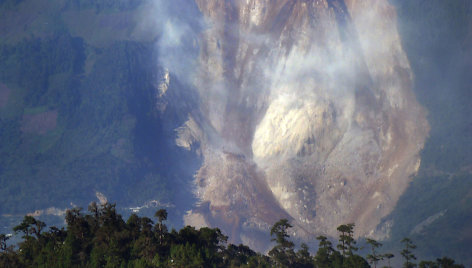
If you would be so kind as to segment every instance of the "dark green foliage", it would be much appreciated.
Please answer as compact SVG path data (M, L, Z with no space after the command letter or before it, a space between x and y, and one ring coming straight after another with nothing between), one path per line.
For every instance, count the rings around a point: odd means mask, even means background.
M77 75L82 73L85 59L84 44L82 39L78 38L74 38L67 34L60 34L60 33L46 40L35 38L29 40L25 40L13 46L2 46L0 49L1 53L0 58L0 81L9 84L15 84L20 87L26 89L24 99L26 107L34 107L46 105L52 108L70 109L76 106L78 100L77 89L78 82ZM62 90L65 88L69 90Z
M308 246L306 244L302 243L300 247L302 248L296 253L296 262L294 266L292 267L306 268L313 267L314 263L314 261L311 255L310 255Z
M7 241L8 241L10 237L4 234L0 234L0 250L1 252L5 252L7 249Z
M226 248L225 254L223 258L226 260L232 260L228 262L227 261L228 266L237 267L239 267L246 264L251 258L257 255L253 250L246 246L242 244L238 245L238 246L231 244Z
M166 220L168 215L166 210L164 209L160 209L155 213L155 217L157 217L159 222L157 229L159 240L159 245L162 246L164 241L164 236L167 232L167 228L163 224L162 222Z
M289 236L287 230L293 226L285 219L281 219L273 225L270 231L270 235L275 238L270 239L277 243L269 252L269 256L273 259L275 266L280 267L292 267L295 261L294 243L288 240Z
M161 122L154 116L151 108L153 99L151 82L155 82L156 68L151 68L148 59L157 60L149 48L153 45L142 42L114 41L105 47L99 49L65 30L59 30L40 36L33 36L18 43L5 45L3 41L9 38L0 38L0 81L13 90L9 106L0 113L0 212L5 213L21 213L51 206L65 207L71 202L85 206L84 200L92 200L95 189L103 192L109 197L129 204L129 200L140 203L156 198L167 200L171 195L166 181L179 176L166 173L169 161L159 158L162 152L169 152L162 136ZM465 40L470 34L470 22L471 0L389 0L397 6L398 22L404 49L407 53L416 78L415 92L418 99L428 110L428 119L432 128L429 139L422 153L422 170L399 202L393 217L395 223L392 232L395 241L410 234L412 229L430 216L447 209L446 215L425 228L423 233L411 235L418 247L417 255L429 257L447 255L471 262L470 246L472 239L469 226L472 219L471 176L467 169L459 176L456 171L471 164L472 155L471 104L470 43ZM99 13L129 10L141 4L142 0L65 0L53 2L68 11L92 9ZM58 129L44 135L24 135L21 130L22 116L42 110L59 110ZM24 0L1 0L0 7L6 10L21 7ZM55 17L59 25L62 14L58 12L53 14L41 10L45 17ZM20 25L10 32L19 32L24 25ZM52 191L43 185L57 185ZM120 147L120 140L130 141ZM39 18L37 22L43 24L43 19ZM420 250L429 252L420 255Z
M450 258L446 257L442 257L444 258L439 258L435 261L437 262L431 261L421 261L419 264L419 268L465 268L465 266L460 264L456 264L454 260Z
M430 261L421 261L418 266L420 268L438 268L438 266L436 262Z
M169 108L174 104L167 105L169 111L161 111L156 108L156 88L163 71L159 65L156 40L135 35L138 31L142 4L148 1L136 0L0 0L0 86L1 90L0 127L0 212L13 216L0 217L0 227L10 229L25 213L52 207L63 209L72 203L85 207L98 191L127 207L141 206L154 199L164 203L171 203L177 207L169 217L169 222L181 227L182 221L181 213L188 209L193 200L190 187L186 188L200 160L191 153L175 147L175 129L187 119L189 109L194 109L179 98L178 109ZM40 130L27 131L25 127L29 117L39 116L32 124L41 127L45 112L58 116L53 127ZM172 77L171 91L183 87L182 83ZM94 39L103 33L107 36L99 41ZM185 162L186 168L176 168ZM170 188L179 189L176 195ZM5 97L3 89L8 92Z
M162 231L167 229L163 223L167 211L159 210L156 214L161 215L159 223L155 225L149 218L131 215L126 223L122 219L121 215L117 214L115 205L107 203L99 206L93 202L89 207L89 213L83 214L80 208L68 210L66 214L67 229L50 228L49 232L40 232L46 225L30 216L25 216L24 221L13 229L24 234L24 241L19 244L19 248L17 252L7 250L6 244L2 246L1 261L5 263L18 261L27 266L52 267L117 267L131 265L131 266L156 267L160 265L176 265L182 267L202 267L221 266L223 262L223 256L228 256L225 245L227 237L223 235L219 229L203 228L199 230L188 226L179 231L168 234ZM253 257L257 255L248 248L239 247L240 254L248 257ZM1 235L2 241L7 241L6 235Z
M387 259L388 265L389 266L385 266L389 268L391 267L390 260L391 259L394 257L395 257L395 255L391 253L386 253L382 255L383 259Z
M450 258L446 257L442 257L444 258L438 258L436 262L439 268L465 268L465 266L461 264L456 264L454 260Z
M190 226L168 232L164 222L168 211L162 209L157 211L158 223L154 224L151 219L132 214L125 223L117 212L115 204L101 204L91 203L86 214L79 208L68 210L66 214L67 227L60 229L53 226L47 232L43 230L46 224L30 216L25 216L24 220L13 229L23 234L23 240L18 245L18 249L7 245L8 236L0 233L0 267L197 267L283 267L306 268L310 267L325 268L366 268L371 267L363 257L353 254L343 255L332 247L332 243L324 236L318 236L319 248L314 258L310 253L307 245L302 243L298 252L294 252L294 243L289 240L288 230L291 226L286 218L279 221L270 229L276 245L266 256L256 252L244 245L227 244L227 237L217 228L202 228L198 230ZM456 263L452 259L444 257L434 262L421 261L420 267L454 268L464 268ZM381 245L372 239L369 243L373 248L374 254L380 258L375 249ZM414 248L409 240L405 240L408 250ZM384 254L385 258L390 259L393 254ZM354 225L347 225L347 234ZM409 250L407 255L410 259L412 254ZM348 244L354 244L355 240L350 240Z
M114 199L132 201L141 204L155 198L164 202L171 202L172 192L166 184L170 177L179 176L179 172L169 168L173 162L168 141L174 138L163 130L163 123L155 111L154 100L156 76L159 71L155 63L153 44L123 41L115 43L105 49L93 48L82 39L63 32L56 32L44 38L32 37L15 44L0 43L0 83L12 90L6 107L0 109L0 181L0 212L16 214L52 206L65 207L71 202L83 205L83 200L92 200L96 189ZM25 118L48 113L57 114L56 127L39 132L35 130L25 131ZM45 194L47 185L57 185ZM181 123L173 116L172 120L177 125Z
M459 260L472 260L469 247L472 240L469 232L472 219L472 197L469 193L472 188L472 175L464 174L433 176L429 177L425 175L415 178L397 205L397 210L393 212L392 219L396 222L392 231L393 237L399 240L403 237L408 236L413 239L418 247L417 256L426 259L432 259L438 256L447 255ZM430 216L437 215L442 212L445 214L417 233L411 231ZM463 261L469 264L470 261ZM394 247L400 248L400 245Z
M376 268L379 261L383 259L383 255L382 255L377 252L377 249L382 246L382 244L373 239L367 238L366 241L370 246L371 248L371 253L367 255L367 259L370 263L374 265L374 268Z
M403 265L404 268L409 268L416 267L416 264L411 261L416 260L416 256L413 254L412 250L416 248L416 244L415 246L412 241L408 238L404 238L401 242L404 244L404 248L401 252L402 257L406 260L405 261Z
M352 256L354 251L358 250L355 246L356 242L353 237L355 224L351 223L348 224L346 224L338 226L337 229L340 234L339 235L339 243L337 246L338 249L341 250L343 257Z
M333 248L332 244L327 237L323 236L318 236L317 239L319 242L319 248L314 258L315 267L321 268L334 267L370 267L367 261L362 257L353 253L356 249L352 245L356 244L356 242L352 236L354 224L346 224L338 227L338 231L341 233L339 242L337 246L340 250L344 251L344 253L338 251Z
M319 242L319 248L315 256L315 261L316 267L322 268L335 267L340 267L341 264L342 266L342 258L341 254L332 247L332 243L330 242L326 236L319 236L316 238Z
M370 268L370 266L367 261L362 257L358 255L353 255L346 258L343 263L343 267L356 268Z
M472 122L470 101L472 97L470 87L472 80L470 73L472 60L471 45L472 1L466 0L389 0L396 7L398 16L398 27L403 48L406 52L415 77L414 91L418 100L426 109L431 130L421 153L421 165L418 176L414 178L410 186L400 199L390 218L394 223L392 230L392 241L398 241L407 236L412 237L419 248L416 252L417 257L433 259L438 256L447 255L466 263L472 263L470 226L472 211L470 192L472 185L472 176L468 170L472 162ZM429 217L447 210L445 214L419 232L411 231ZM389 245L385 243L386 248L399 248L399 244Z
M468 0L452 0L448 1L436 0L390 0L396 5L399 15L399 30L402 36L403 46L407 53L415 75L415 92L420 102L427 108L429 113L428 120L432 127L430 137L422 153L422 164L426 168L434 167L438 170L453 172L466 165L470 165L472 160L470 127L471 119L463 114L470 114L471 110L469 101L471 96L470 86L471 76L464 70L470 68L470 62L471 56L469 50L470 44L470 25L472 16L472 2Z

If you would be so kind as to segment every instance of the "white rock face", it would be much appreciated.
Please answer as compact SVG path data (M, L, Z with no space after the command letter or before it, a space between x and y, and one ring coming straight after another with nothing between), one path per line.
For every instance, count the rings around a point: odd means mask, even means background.
M178 143L187 148L198 143L204 160L203 165L196 176L197 195L202 202L186 216L186 223L215 225L223 228L233 241L251 242L247 233L253 230L267 230L274 222L283 217L289 218L295 226L296 234L302 237L318 234L336 235L336 227L342 223L356 222L356 235L372 234L381 218L389 214L419 166L419 153L429 132L429 127L422 107L418 104L412 91L413 77L396 29L396 12L387 0L325 0L313 1L291 0L240 0L236 1L196 0L209 25L200 37L201 51L195 84L201 100L199 115L191 118L179 131Z

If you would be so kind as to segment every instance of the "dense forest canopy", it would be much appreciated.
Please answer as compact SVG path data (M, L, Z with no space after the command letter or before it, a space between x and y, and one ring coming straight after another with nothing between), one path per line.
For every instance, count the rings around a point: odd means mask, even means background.
M0 233L9 233L27 212L56 208L62 211L74 204L85 207L98 190L125 207L140 206L151 199L173 204L166 222L168 226L182 227L182 215L190 208L193 201L188 185L193 175L190 152L173 150L169 143L174 141L174 129L183 123L189 104L181 101L178 112L160 114L154 107L154 83L163 66L156 66L155 35L145 38L129 36L136 23L135 13L144 1L13 0L0 1L0 198ZM395 258L402 258L398 248L405 246L400 241L407 235L417 245L416 249L406 249L416 256L433 259L447 255L467 264L471 263L471 238L472 202L471 152L472 141L470 73L471 61L471 0L390 0L396 7L401 38L415 75L415 93L418 99L429 111L428 120L433 130L422 154L421 169L391 215L384 220L385 226L393 225L390 239L383 241L383 249L372 244L371 257L361 253L371 266L386 251L394 253ZM67 265L58 261L72 258L74 265L81 266L92 258L91 253L99 241L86 214L80 211L72 213L90 228L83 241L69 238L73 224L62 229L63 214L40 218L48 223L54 217L58 228L42 226L37 217L25 219L22 223L28 234L18 229L25 237L18 249L6 246L14 240L6 235L1 236L2 261L17 261L15 265L36 266ZM331 238L320 236L319 249L335 255L344 251ZM290 255L296 249L285 244L274 251ZM126 222L120 225L122 236L131 232ZM178 80L173 77L169 92L180 86ZM143 257L128 257L123 265L135 262ZM388 265L388 256L377 262L377 266ZM437 267L438 261L424 263L424 267ZM166 239L168 249L180 244ZM157 237L171 239L172 231ZM277 256L264 257L260 260L276 260ZM37 124L38 120L46 123L40 128ZM102 252L103 244L93 252ZM231 250L247 252L234 246ZM53 259L48 265L45 255ZM155 225L148 222L153 233ZM136 243L128 237L126 243ZM444 266L451 259L443 259ZM24 252L33 252L27 257Z
M164 208L155 212L155 223L152 219L132 214L125 223L121 215L117 213L115 204L106 203L98 205L94 202L88 206L88 212L83 212L81 208L69 209L66 214L66 227L59 228L52 226L47 230L44 222L27 215L20 224L14 227L13 232L22 235L22 240L16 247L7 243L10 236L0 233L0 267L300 267L360 267L391 267L390 261L395 255L391 253L380 253L382 244L372 239L366 239L370 252L365 258L357 254L356 241L353 236L355 224L351 223L338 226L339 238L336 246L325 236L318 236L318 251L312 256L307 245L302 243L298 249L290 239L288 231L292 226L287 219L281 219L272 226L270 233L274 245L267 255L256 252L247 246L228 243L228 238L217 228L206 227L198 229L188 226L178 230L173 229L169 231L165 223L168 213ZM459 268L463 266L446 257L432 261L421 261L418 265L414 254L415 244L408 238L401 240L405 247L400 253L404 260L403 268L416 267Z

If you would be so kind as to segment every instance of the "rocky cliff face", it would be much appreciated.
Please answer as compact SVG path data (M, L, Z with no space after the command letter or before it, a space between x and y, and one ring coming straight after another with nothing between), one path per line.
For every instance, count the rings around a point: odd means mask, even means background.
M194 83L200 99L200 111L190 114L187 123L178 130L179 135L178 144L187 148L198 146L204 161L196 176L196 193L201 202L185 218L187 224L218 226L229 234L233 242L241 241L260 248L254 240L254 232L265 231L280 218L289 218L294 225L295 235L302 236L323 233L335 236L338 224L356 222L356 235L368 235L380 238L388 234L388 230L376 231L381 218L389 214L420 164L419 153L430 130L423 108L418 104L412 91L413 75L397 34L395 9L385 0L227 0L195 0L205 19L206 27L199 40L200 54Z

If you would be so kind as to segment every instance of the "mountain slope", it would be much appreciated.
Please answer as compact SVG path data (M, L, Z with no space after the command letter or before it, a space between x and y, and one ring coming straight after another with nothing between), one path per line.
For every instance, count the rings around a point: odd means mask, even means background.
M419 152L422 148L429 129L423 108L418 104L412 91L413 77L408 60L403 51L396 27L396 12L387 1L251 1L246 2L196 1L209 25L200 37L201 50L195 82L200 98L200 113L186 132L198 133L191 138L199 141L204 163L196 176L197 196L202 202L185 220L190 224L219 226L232 234L233 240L251 243L251 234L256 230L266 230L278 217L291 217L300 238L322 233L336 236L335 227L346 222L357 222L357 235L373 235L380 239L387 234L376 231L377 223L390 213L420 165Z
M415 91L418 101L428 109L428 120L431 125L430 135L421 154L422 164L418 175L400 199L396 209L384 220L393 224L391 241L399 241L402 237L409 236L418 244L417 255L431 259L446 255L459 260L465 264L472 263L472 252L469 246L472 242L470 225L472 212L471 204L472 174L471 169L472 119L468 115L472 112L470 103L472 99L471 90L472 80L470 74L472 66L472 4L468 1L406 1L396 0L392 1L398 10L399 18L398 23L403 45L410 60L415 77Z
M126 206L137 206L153 200L179 207L179 215L170 215L174 222L180 225L183 211L192 203L189 182L193 173L191 166L198 164L198 159L183 150L176 150L174 144L175 135L174 129L182 123L192 105L192 97L179 98L179 109L158 110L159 85L166 71L158 65L159 58L155 43L156 34L152 37L141 38L142 30L135 18L144 11L134 6L125 5L120 1L97 6L83 2L78 6L72 1L19 1L13 5L11 1L2 3L0 25L10 26L1 28L3 38L0 44L0 171L0 208L3 223L13 221L10 217L19 217L37 210L45 214L51 213L61 215L64 209L73 206L86 207L89 202L96 199L96 192L104 194L108 199L121 202ZM184 86L173 77L166 87L172 89ZM22 18L17 25L10 25L10 21L15 21L18 17Z

